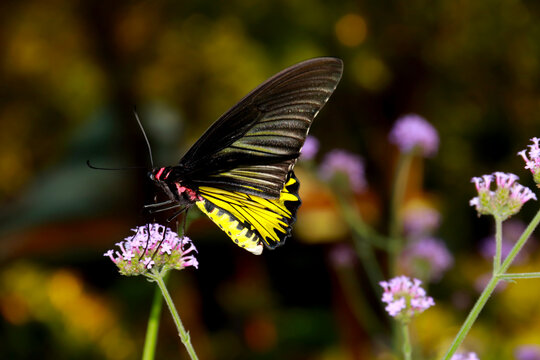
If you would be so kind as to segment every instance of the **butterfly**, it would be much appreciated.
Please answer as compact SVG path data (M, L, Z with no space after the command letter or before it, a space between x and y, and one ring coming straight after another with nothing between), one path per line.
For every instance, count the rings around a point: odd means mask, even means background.
M343 69L343 62L338 58L323 57L308 60L289 67L268 79L252 91L226 112L200 137L175 166L155 167L149 173L149 177L167 196L169 200L146 207L180 208L179 213L195 205L226 233L237 245L257 255L261 254L264 247L272 249L284 243L290 235L301 201L298 193L299 183L293 170L313 120L332 94L341 78Z

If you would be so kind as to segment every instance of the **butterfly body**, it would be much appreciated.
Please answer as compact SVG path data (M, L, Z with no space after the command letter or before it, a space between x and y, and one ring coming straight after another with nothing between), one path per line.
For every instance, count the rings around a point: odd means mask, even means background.
M255 254L262 253L264 246L271 248L281 245L290 234L301 202L298 192L299 183L292 171L313 120L333 92L341 77L343 66L341 60L334 58L316 58L292 66L275 75L260 85L216 121L188 151L176 166L154 168L148 176L165 192L169 200L163 204L175 207L186 208L194 204L225 232L238 245Z

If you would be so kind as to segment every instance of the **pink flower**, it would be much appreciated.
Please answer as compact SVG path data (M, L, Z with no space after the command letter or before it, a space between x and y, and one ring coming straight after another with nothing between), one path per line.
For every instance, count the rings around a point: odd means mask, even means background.
M420 235L429 234L439 226L440 222L440 213L433 207L424 202L419 201L415 201L407 205L404 211L403 218L403 225L406 232L409 236L416 237Z
M463 353L456 354L452 356L451 360L479 360L478 356L474 352L470 352L461 354Z
M170 269L175 269L180 270L188 266L198 267L198 262L194 255L197 251L190 239L186 237L179 238L178 235L169 228L159 224L155 223L137 227L133 230L135 234L126 238L121 242L116 244L120 250L115 252L112 250L107 251L104 255L110 258L117 266L121 274L130 276L133 275L145 274L148 270L154 269L158 271Z
M396 144L402 152L407 153L417 148L421 150L423 155L427 157L431 157L437 153L439 144L439 139L438 134L435 128L421 116L414 114L409 114L398 118L389 135L390 142Z
M312 160L316 155L319 149L320 145L318 140L316 137L308 135L306 138L305 142L301 150L300 160L306 160L304 161Z
M431 237L423 237L407 246L402 254L401 261L406 269L414 273L427 280L437 281L440 280L445 271L449 269L453 264L453 258L442 240Z
M517 183L518 177L510 173L496 172L491 175L484 175L480 177L471 178L479 195L470 200L470 205L475 207L477 211L480 215L492 215L504 221L511 216L519 212L524 203L532 199L536 200L536 195L528 188ZM493 179L495 179L496 189L492 191L490 188Z
M526 164L525 169L529 169L533 175L533 180L534 178L535 183L540 184L540 144L539 146L540 139L535 137L530 140L533 142L533 145L529 145L529 150L527 158L527 150L525 149L517 153L523 158Z
M362 192L366 187L364 163L361 157L341 149L335 149L326 154L320 166L319 171L320 177L324 180L329 181L339 174L341 175L345 175L352 190L357 193Z
M540 360L540 346L536 345L524 345L519 347L514 351L515 359L518 360Z
M421 281L417 279L411 279L405 276L399 276L387 281L383 281L379 283L384 290L381 300L387 304L386 309L390 315L404 322L408 322L416 315L424 311L435 304L432 298L427 296L424 289L420 287Z

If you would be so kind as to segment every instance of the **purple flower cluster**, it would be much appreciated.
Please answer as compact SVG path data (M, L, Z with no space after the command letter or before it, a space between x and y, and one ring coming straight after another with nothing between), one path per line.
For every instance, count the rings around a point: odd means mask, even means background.
M138 227L133 230L135 234L116 244L121 251L108 250L104 255L109 257L117 266L121 274L129 276L143 274L152 269L162 270L175 269L180 270L191 265L198 269L198 262L194 254L197 250L189 238L185 237L179 238L177 233L173 232L170 228L154 223Z
M470 352L461 354L463 353L456 354L452 356L451 360L479 360L478 356L474 352Z
M432 237L423 237L407 246L404 251L402 257L402 262L404 267L408 271L412 273L425 275L426 279L429 278L429 280L436 281L440 280L445 271L449 269L453 264L453 257L446 247L443 241Z
M421 116L414 114L409 114L398 118L389 135L389 141L397 145L402 152L407 153L417 148L421 150L422 154L427 157L434 156L437 152L439 144L439 139L438 134L435 128Z
M433 298L426 296L425 290L420 287L421 281L417 279L411 279L405 276L399 276L387 281L383 281L379 283L384 290L382 297L382 301L387 304L386 311L392 316L404 322L410 321L412 317L422 312L435 304Z
M424 202L416 201L411 205L406 206L403 216L403 225L406 233L410 236L417 237L417 236L430 233L440 225L440 213L435 209Z
M517 153L522 157L526 164L525 169L529 169L533 175L533 180L534 178L535 183L540 184L540 139L535 137L530 140L533 142L533 145L529 145L529 151L528 153L529 157L527 157L527 150L525 149Z
M516 360L540 360L540 346L536 345L524 345L517 348L514 353L515 357Z
M317 138L311 135L307 136L304 144L301 150L300 160L308 161L313 159L316 155L318 152L320 145L320 144Z
M496 172L491 175L484 175L481 177L476 177L472 178L478 192L478 196L473 198L470 202L470 205L475 207L480 215L492 215L502 220L506 220L509 217L519 212L524 203L532 199L536 200L536 195L528 188L517 183L518 176L510 173ZM491 183L495 181L496 187L495 191L491 191Z
M326 154L320 166L319 171L320 176L323 180L328 181L332 180L337 174L345 175L352 190L357 193L363 192L367 185L365 178L365 172L364 163L361 157L341 149L335 149Z

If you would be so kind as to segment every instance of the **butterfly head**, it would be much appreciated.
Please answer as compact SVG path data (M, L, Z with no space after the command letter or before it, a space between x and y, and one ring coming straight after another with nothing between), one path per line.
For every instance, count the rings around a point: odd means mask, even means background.
M165 181L169 177L171 172L172 172L172 167L162 167L160 168L155 168L151 170L148 174L151 180L156 182L161 181L161 182Z
M157 186L161 188L172 201L175 197L168 183L169 183L168 179L172 171L172 167L162 167L160 168L154 168L148 172L148 176L152 182L154 182ZM172 182L171 183L172 186Z

